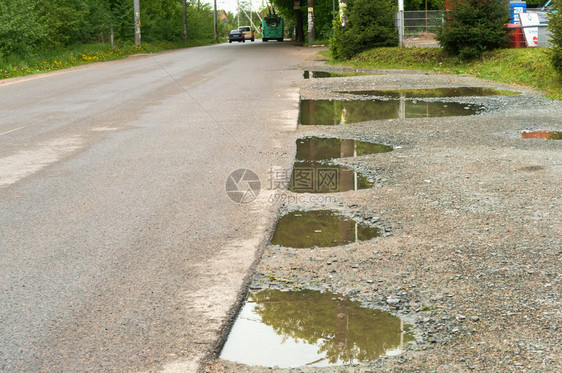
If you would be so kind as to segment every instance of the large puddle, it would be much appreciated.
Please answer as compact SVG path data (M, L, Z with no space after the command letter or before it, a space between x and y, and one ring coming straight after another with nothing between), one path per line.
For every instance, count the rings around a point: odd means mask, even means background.
M451 102L431 102L402 99L376 99L372 100L301 100L301 125L340 125L375 120L440 117L476 115L484 109L484 105L467 104Z
M279 219L270 244L286 247L297 248L328 247L332 247L349 244L353 242L368 240L380 236L381 233L379 228L359 224L352 219L336 213L330 210L315 210L311 211L295 211L284 215Z
M488 96L501 95L519 95L520 92L483 87L449 87L445 88L419 89L386 90L374 90L352 91L337 91L337 93L341 93L358 95L375 96L393 98L439 98L462 97Z
M372 361L382 356L393 356L401 353L415 339L408 331L410 327L400 319L384 311L361 307L360 303L349 300L334 294L308 290L289 292L277 290L266 290L250 294L235 323L219 358L251 365L285 368L307 366L324 367Z
M393 150L392 146L350 139L327 138L315 137L306 137L297 140L297 146L296 161L312 161L327 160L339 158L352 157L372 154L389 152Z
M324 78L345 77L361 76L372 75L379 75L377 74L366 73L358 72L337 72L315 71L311 71L305 70L303 75L305 80L306 79Z

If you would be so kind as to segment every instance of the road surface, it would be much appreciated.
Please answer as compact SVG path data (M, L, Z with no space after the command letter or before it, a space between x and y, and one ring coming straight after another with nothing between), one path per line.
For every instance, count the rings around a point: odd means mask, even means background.
M278 206L268 203L268 169L290 167L298 109L298 93L291 82L301 78L302 72L292 68L313 52L285 43L247 43L186 49L152 56L142 56L0 83L0 372L68 371L194 371L221 338L223 326L233 310L259 249L269 238ZM228 174L241 167L256 171L262 183L260 196L250 204L234 204L224 190Z

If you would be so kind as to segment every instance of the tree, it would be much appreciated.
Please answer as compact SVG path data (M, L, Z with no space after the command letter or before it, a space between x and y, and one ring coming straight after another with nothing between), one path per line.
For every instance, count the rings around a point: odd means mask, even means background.
M8 56L12 55L23 56L30 54L44 45L44 40L48 33L47 29L40 21L39 17L32 0L5 0L0 3L0 56Z
M451 0L449 9L445 14L445 22L437 31L436 37L445 52L453 55L457 55L463 60L471 60L480 57L484 51L505 47L508 41L507 26L510 17L509 2L493 0Z
M558 1L554 3L553 12L549 14L549 19L548 28L550 32L551 38L551 62L555 70L562 76L562 13L561 15L562 7L562 1Z
M360 52L370 48L394 46L398 45L398 36L397 31L394 25L394 18L397 8L394 0L380 0L376 1L368 0L348 0L344 12L346 20L345 25L342 26L339 18L335 22L335 32L330 43L330 49L335 59L349 59Z

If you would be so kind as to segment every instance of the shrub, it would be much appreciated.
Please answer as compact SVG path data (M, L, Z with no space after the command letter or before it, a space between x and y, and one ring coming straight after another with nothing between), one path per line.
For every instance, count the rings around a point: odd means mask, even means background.
M344 26L337 20L335 33L331 39L330 47L332 54L335 59L349 59L361 52L367 49L377 47L386 47L398 45L398 36L397 31L394 25L394 18L396 11L395 0L349 0L345 9L347 20Z
M445 52L453 55L457 55L463 60L472 60L478 58L485 51L506 47L508 42L507 27L510 18L509 3L505 1L491 0L450 0L450 8L445 14L445 22L437 31L436 38Z
M4 0L0 5L0 57L13 55L24 56L32 53L42 46L48 30L39 23L39 18L35 12L33 4L30 0L24 0L20 1L14 0Z
M553 12L549 14L549 19L548 28L551 36L551 40L550 42L552 47L550 56L552 65L559 75L562 75L562 13L561 15L562 7L562 1L555 1L553 8Z

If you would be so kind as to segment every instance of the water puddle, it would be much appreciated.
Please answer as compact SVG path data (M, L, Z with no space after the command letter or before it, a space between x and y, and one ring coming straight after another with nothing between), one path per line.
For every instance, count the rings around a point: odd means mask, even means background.
M550 140L562 140L562 132L556 131L533 131L531 132L524 132L521 134L523 139L524 138L536 138Z
M315 71L311 71L305 70L303 76L304 74L304 79L328 78L339 77L349 77L358 76L375 75L379 75L377 74L366 73L356 72L335 72Z
M376 99L372 100L301 100L301 125L341 125L374 120L439 117L476 115L484 109L483 105L457 103L451 102L430 102L400 99Z
M322 162L308 161L298 161L294 163L288 189L293 192L298 193L333 193L362 190L370 188L374 185L374 181L354 170L344 166L326 164Z
M247 302L242 309L232 329L220 356L221 359L252 365L286 368L307 366L324 367L372 361L383 356L394 356L400 354L415 338L408 332L410 325L405 324L403 320L384 311L361 307L360 303L330 293L307 290L291 292L276 290L265 290L255 293L250 293Z
M389 152L393 150L391 146L350 139L311 137L297 139L297 148L296 161L316 161L359 156L372 154Z
M350 243L372 239L381 235L379 228L359 224L352 219L339 214L330 210L314 210L312 211L295 211L282 216L279 220L272 238L271 244L285 247L298 248L327 247L332 247L350 244Z
M375 96L393 98L439 98L462 97L487 96L502 95L519 95L520 92L483 87L449 87L445 88L419 89L386 90L375 90L353 91L338 91L335 93L341 93L358 95Z

